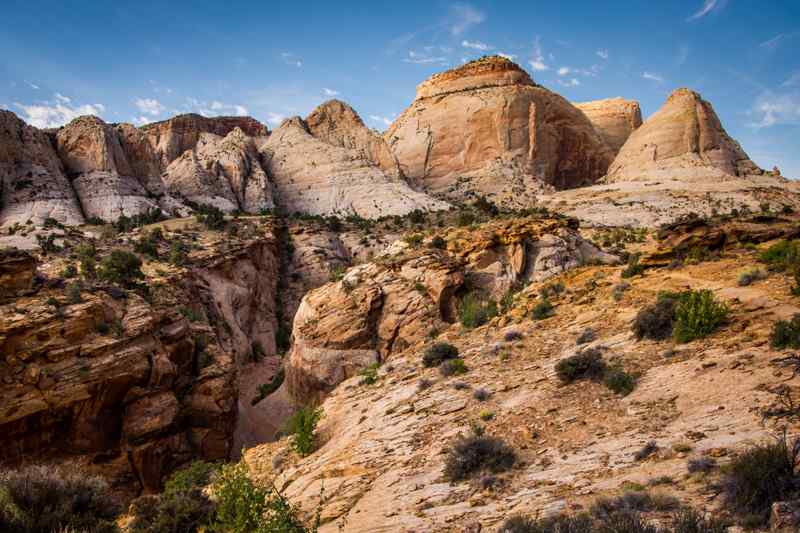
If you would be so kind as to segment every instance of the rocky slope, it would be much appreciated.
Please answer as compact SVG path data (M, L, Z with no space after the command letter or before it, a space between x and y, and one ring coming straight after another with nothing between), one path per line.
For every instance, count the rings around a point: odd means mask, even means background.
M495 202L513 205L530 205L534 194L550 188L562 189L593 183L605 173L614 156L583 113L561 97L534 83L514 62L492 55L432 77L419 85L415 101L391 125L385 136L404 174L412 183L429 191L460 199L476 194L486 195Z
M609 169L606 181L613 182L640 180L653 180L675 177L690 181L710 180L763 173L748 157L737 142L728 136L709 102L705 101L698 93L682 87L673 92L662 107L629 137Z
M642 123L641 111L638 102L617 97L613 98L573 104L586 115L601 137L611 149L615 157L629 137Z
M449 205L410 188L405 182L389 177L369 161L360 157L358 152L322 141L311 135L306 124L298 117L284 121L271 135L261 148L262 160L265 168L275 184L276 202L285 212L292 213L297 212L318 215L357 215L367 219L390 215L402 215L417 209L425 211L447 209Z

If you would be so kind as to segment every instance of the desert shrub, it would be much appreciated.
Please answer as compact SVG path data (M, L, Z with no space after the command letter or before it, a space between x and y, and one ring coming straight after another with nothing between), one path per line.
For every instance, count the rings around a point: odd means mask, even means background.
M642 461L646 459L657 452L659 448L655 441L649 441L639 450L634 454L634 459L637 461Z
M498 528L498 533L588 533L594 531L594 526L590 517L583 515L570 516L568 515L559 515L537 520L524 515L517 515L509 518Z
M348 268L344 265L338 264L340 265L333 265L330 270L329 275L330 281L333 282L341 281L343 278Z
M764 279L766 275L764 271L760 269L752 269L747 271L740 274L737 282L739 286L748 286L756 281Z
M772 269L779 270L796 269L800 264L800 240L782 240L763 251L760 255L760 260L769 265Z
M537 320L541 320L550 317L553 313L553 307L548 299L541 299L533 308L532 313L532 317Z
M94 279L96 276L96 264L97 252L93 243L89 242L85 242L78 245L76 249L76 254L80 263L80 271L83 276L88 279Z
M800 313L796 313L789 321L779 320L774 324L770 339L771 346L775 349L782 349L787 348L800 349Z
M687 462L687 469L689 473L707 473L711 471L717 467L717 463L716 460L710 457L699 457L701 458L691 459Z
M426 215L421 209L415 209L410 212L408 216L409 220L412 224L422 224L426 219Z
M214 463L210 463L203 461L196 461L185 467L175 471L164 485L164 494L167 496L184 492L197 488L202 488L210 483L214 474L219 470L220 466Z
M429 380L431 379L421 378L417 383L417 391L421 391L425 390L429 388L433 385L433 381Z
M772 504L777 501L797 498L800 479L797 472L798 462L800 458L800 440L789 441L785 435L775 441L756 445L740 454L724 468L722 482L723 500L730 511L741 516L750 516L760 518L762 523L768 519Z
M638 513L630 513L623 512L610 515L604 518L595 530L589 530L595 533L664 533L656 526L649 523Z
M85 221L87 225L104 225L105 221L101 218L96 216L87 217Z
M139 497L132 502L129 508L129 513L132 517L127 529L132 533L194 533L211 522L213 518L214 505L199 487L186 491L171 495L148 495Z
M44 254L51 253L55 253L61 250L62 248L55 244L55 240L56 236L53 234L43 235L38 233L36 236L37 243Z
M218 208L212 205L203 204L198 206L197 211L197 220L211 230L221 230L225 228L225 220L224 213Z
M442 362L439 367L440 372L443 376L448 377L463 374L467 372L467 368L465 364L463 359L457 358L453 359L449 359Z
M614 287L612 292L612 296L615 301L619 301L623 298L624 294L630 287L630 283L626 282L627 281L622 281Z
M490 396L490 394L487 390L482 388L477 388L473 393L473 398L477 400L482 402L487 400Z
M322 409L306 406L297 410L287 421L284 429L286 434L291 435L292 439L291 444L293 449L302 456L306 456L313 452L314 448L314 440L316 427L323 414Z
M425 367L431 367L440 365L443 361L457 358L459 354L458 349L453 345L446 343L435 343L424 352L422 361Z
M633 376L622 369L618 368L609 368L604 375L603 381L607 388L620 395L626 396L634 390L636 384L636 380Z
M361 384L367 385L371 385L377 382L378 376L378 368L380 367L380 363L375 362L360 372L361 380Z
M612 498L604 497L598 498L592 505L590 511L593 516L599 519L605 519L611 516L621 514L628 514L653 511L668 511L677 509L680 505L679 501L674 497L661 493L653 493L643 490L625 491L622 495Z
M576 338L576 345L580 345L589 343L595 340L596 336L595 331L591 328L587 328Z
M459 318L462 325L466 328L471 329L483 325L493 318L498 314L497 304L493 300L485 301L481 299L474 293L469 293L463 299L459 308Z
M504 340L507 342L513 342L513 341L522 339L523 337L522 333L518 331L514 330L511 330L504 333Z
M554 298L558 296L564 292L566 288L563 282L559 282L549 283L543 286L539 291L539 295L541 299L546 300L550 298Z
M673 332L676 341L682 343L705 337L712 333L724 323L729 314L729 310L724 303L717 302L710 290L702 290L696 291L692 290L681 293L675 308L675 322Z
M418 233L408 235L404 239L405 241L410 247L415 248L419 247L423 240L423 235Z
M624 278L629 278L643 273L644 268L639 262L639 256L635 254L629 257L627 267L622 271L621 276Z
M103 480L77 471L44 466L30 466L17 470L5 470L0 473L0 531L7 533L50 533L63 528L100 533L117 531L114 519L120 510L109 494L109 489Z
M145 212L129 217L125 215L121 215L113 225L115 230L121 233L127 232L139 227L161 221L164 217L160 209L152 208Z
M99 266L97 273L99 278L128 287L136 285L137 280L145 278L141 270L142 262L140 258L134 254L125 250L117 249L112 251L110 255L104 257Z
M555 369L558 377L564 383L571 383L580 379L600 379L606 370L606 365L599 350L593 348L589 348L575 355L562 359L556 364Z
M671 336L673 329L675 309L677 297L674 293L662 293L655 304L644 308L638 312L633 324L633 329L635 336L639 339L647 338L655 340L663 340Z
M474 214L471 211L463 210L459 212L456 221L457 225L462 227L471 225L475 222L476 218Z
M674 533L726 533L728 530L728 525L724 522L711 518L706 518L695 510L689 509L683 509L675 514L673 518L673 524L672 526Z
M447 244L445 240L440 236L436 235L430 242L429 245L431 248L440 249L445 249Z
M472 435L467 437L459 436L446 450L446 455L444 475L447 480L455 482L469 478L478 473L483 472L500 473L513 467L517 459L515 451L502 440L498 438L480 435Z
M285 372L283 368L280 368L276 374L269 383L265 383L258 386L258 395L250 402L255 405L268 396L276 391L282 384L285 378Z
M76 277L78 273L78 268L72 263L68 263L62 270L60 275L65 278L72 278Z
M298 510L281 494L274 487L266 489L253 483L248 476L246 466L241 463L223 467L214 483L213 487L217 500L213 530L234 533L267 533L271 532L302 533L318 531L319 516L312 527L305 526L300 518Z
M178 266L183 266L188 261L188 246L178 239L175 239L170 242L170 249L168 257L169 263Z
M81 287L79 283L73 282L67 285L65 291L66 299L68 304L76 304L82 302L81 291Z
M134 252L145 255L156 260L159 256L158 248L159 236L162 235L160 229L158 230L160 231L144 232L134 244Z

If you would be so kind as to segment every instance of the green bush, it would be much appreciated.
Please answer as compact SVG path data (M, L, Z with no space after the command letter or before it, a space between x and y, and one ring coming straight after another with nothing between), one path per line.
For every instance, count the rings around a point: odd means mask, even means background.
M594 348L589 348L577 354L560 360L555 366L556 374L563 383L571 383L580 379L600 379L603 375L606 369L606 365L602 358L600 351Z
M276 391L282 384L285 378L285 372L283 368L280 368L276 374L269 383L259 385L258 390L258 395L251 401L252 405L255 405L268 396Z
M380 367L380 363L375 362L360 372L361 380L361 384L366 385L372 385L376 383L378 378L378 370Z
M605 373L603 380L606 387L618 394L626 396L634 390L636 384L636 380L633 376L621 369L617 368L610 368Z
M144 275L141 270L142 262L140 258L134 254L125 250L117 249L111 252L111 254L103 258L97 272L99 278L128 287L135 286L137 280L144 279Z
M440 365L444 361L450 359L454 359L458 357L459 353L458 349L453 345L446 343L435 343L424 352L422 362L425 367L431 367Z
M147 495L139 497L132 502L129 508L131 519L127 530L131 533L195 533L212 522L214 514L214 505L199 488L190 490L172 495Z
M800 313L794 314L790 321L780 320L773 325L770 341L772 348L777 349L791 348L794 349L800 349Z
M455 359L449 359L442 362L439 368L440 372L443 376L448 377L455 375L459 375L463 374L467 372L467 368L463 359L457 358Z
M68 304L76 304L82 302L81 291L81 285L76 282L72 282L67 285L65 291L66 299Z
M711 290L701 290L697 291L688 291L681 294L675 309L675 320L673 335L677 342L683 343L708 336L721 326L726 320L729 314L729 310L725 304L716 301Z
M748 286L757 281L764 279L766 275L764 271L760 269L752 269L747 271L740 274L737 282L739 286Z
M548 299L541 299L533 308L532 313L532 317L536 320L542 320L549 317L553 315L553 307Z
M430 242L429 245L431 248L440 249L445 249L447 245L446 241L440 236L436 235Z
M483 325L493 318L497 316L498 312L497 305L493 300L485 301L481 300L475 293L469 293L463 299L459 308L459 318L462 325L466 328L471 329Z
M183 242L178 239L173 239L170 244L170 250L168 258L169 263L176 266L181 266L185 265L188 259L188 247Z
M673 526L674 533L726 533L728 530L728 524L722 521L712 518L706 518L695 510L689 509L684 509L676 513L673 519Z
M65 278L72 278L76 277L78 273L78 268L72 263L68 263L61 272L60 275Z
M485 472L497 473L505 471L513 467L517 459L515 451L502 440L498 438L479 435L472 435L467 437L459 436L446 450L446 455L444 475L447 480L453 482L464 480L478 473Z
M633 331L638 340L645 338L656 340L663 340L669 338L672 334L673 330L674 318L677 295L673 293L662 293L655 304L644 308L639 311L633 323Z
M3 470L0 474L0 530L4 533L49 533L63 529L72 529L97 533L109 533L118 531L114 520L120 510L109 494L109 489L103 480L74 469L61 469L44 466L29 466L18 470Z
M197 209L197 220L211 230L220 230L224 229L226 224L224 214L220 209L215 206L206 204L200 204Z
M631 255L629 258L627 267L622 271L621 276L624 278L629 278L638 275L642 274L644 272L644 268L639 262L639 255Z
M220 469L220 465L203 461L196 461L187 466L174 472L164 486L164 494L168 496L191 490L197 488L202 488L210 483L215 473Z
M297 410L287 421L284 429L286 434L291 435L292 439L291 444L293 449L302 456L306 456L314 451L314 440L316 427L323 414L322 409L305 406Z
M797 269L800 264L800 240L782 240L763 251L760 255L761 260L775 270Z
M800 454L800 439L790 443L785 435L780 440L756 445L740 454L729 464L724 467L722 485L724 503L731 512L740 516L753 517L762 524L767 522L773 502L797 498L800 481L797 471Z

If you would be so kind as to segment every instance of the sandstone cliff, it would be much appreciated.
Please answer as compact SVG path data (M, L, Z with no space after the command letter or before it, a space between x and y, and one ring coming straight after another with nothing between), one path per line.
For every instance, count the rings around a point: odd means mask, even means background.
M605 173L614 156L584 114L560 96L534 83L522 69L507 59L495 56L475 61L432 77L418 86L416 99L387 130L385 136L405 176L413 183L429 191L463 199L473 194L488 195L493 201L528 206L537 192L552 188L561 189L593 183Z
M605 179L609 182L671 178L694 180L723 179L727 177L743 176L763 173L748 157L737 142L728 136L712 106L697 93L688 89L682 88L673 92L662 107L639 128L631 134L611 166Z
M573 104L586 115L601 137L611 149L614 155L618 154L621 148L630 136L642 123L641 111L638 102L619 98L620 97Z
M300 118L296 117L285 121L272 134L260 149L264 166L274 183L277 203L284 211L323 215L358 215L365 218L375 218L388 215L403 215L415 209L426 210L448 209L450 205L413 190L403 182L389 177L369 161L364 159L355 151L330 144L316 138L309 133L307 126Z
M333 99L326 102L317 107L305 120L310 133L315 137L328 143L355 151L362 157L377 166L386 174L396 178L401 178L402 174L397 162L383 137L373 130L366 127L362 120L352 107L341 101Z
M76 196L65 174L63 166L46 133L27 125L12 113L0 110L0 227L7 228L16 224L25 225L28 221L39 226L47 219L52 218L66 224L83 224L84 218Z

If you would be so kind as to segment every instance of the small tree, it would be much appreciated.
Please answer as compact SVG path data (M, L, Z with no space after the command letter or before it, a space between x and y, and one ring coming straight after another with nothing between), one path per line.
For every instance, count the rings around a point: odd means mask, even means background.
M144 275L141 270L142 262L140 258L134 254L125 250L117 249L103 259L98 270L98 276L102 279L128 287L132 287L136 284L137 280L144 279Z

